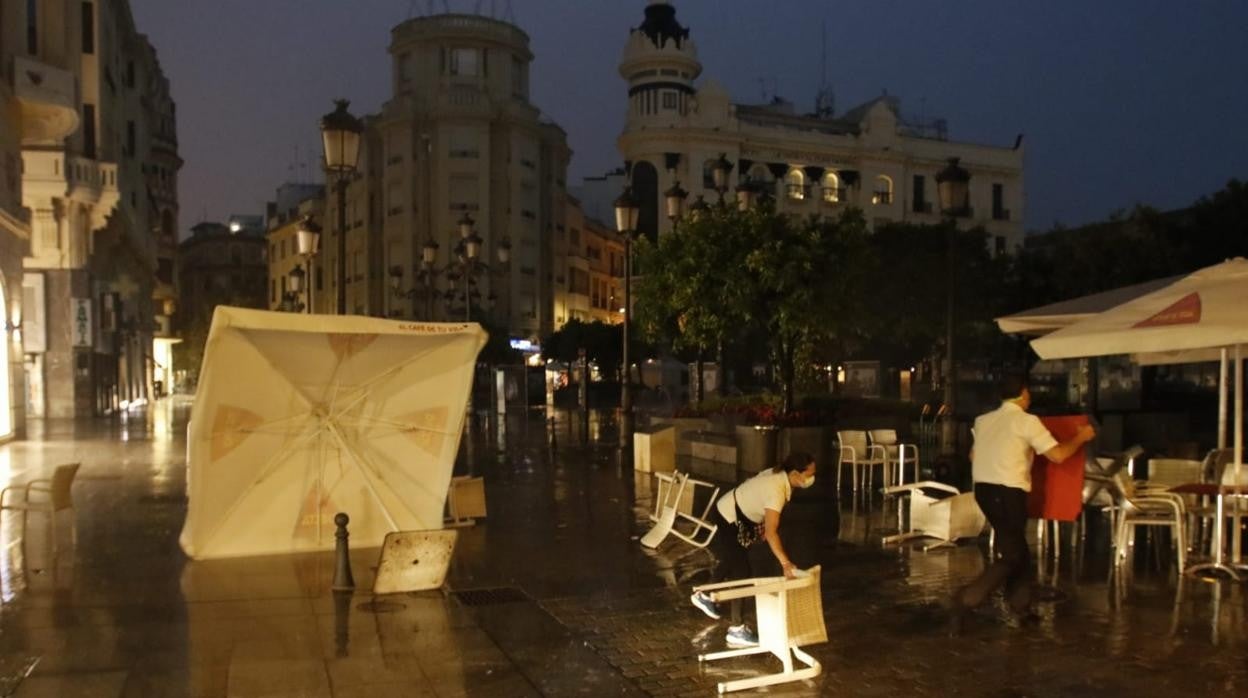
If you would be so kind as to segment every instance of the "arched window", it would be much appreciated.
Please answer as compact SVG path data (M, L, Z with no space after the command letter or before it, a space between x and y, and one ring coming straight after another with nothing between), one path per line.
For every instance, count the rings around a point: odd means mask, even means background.
M844 193L840 185L840 180L838 176L835 172L827 172L823 177L821 185L822 191L822 197L825 203L840 203L844 198Z
M786 189L786 195L791 200L805 200L806 194L805 177L803 171L797 168L791 168L785 177Z
M875 188L872 199L872 204L883 205L891 204L893 200L894 183L892 179L885 175L878 175L875 180Z

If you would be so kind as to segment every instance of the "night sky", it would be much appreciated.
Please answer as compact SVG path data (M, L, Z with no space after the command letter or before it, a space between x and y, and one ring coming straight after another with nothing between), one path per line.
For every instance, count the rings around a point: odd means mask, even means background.
M828 81L835 92L838 113L886 91L901 98L903 115L948 119L951 139L1008 145L1020 131L1026 138L1027 230L1090 222L1142 202L1163 209L1182 207L1222 187L1231 177L1248 178L1248 40L1248 3L1237 0L1121 0L1112 2L995 0L846 2L806 0L675 0L680 21L691 29L707 76L724 83L737 102L755 102L776 93L809 110L820 81L821 25L827 26ZM180 180L181 228L238 213L258 213L282 181L319 179L319 120L336 96L350 98L357 115L377 110L389 93L388 30L410 15L426 12L427 0L131 0L138 28L154 42L178 104L179 149L186 163ZM614 141L623 124L626 85L615 70L629 27L640 23L645 0L512 0L515 21L533 38L532 100L566 130L574 153L569 184L620 165ZM505 0L447 0L453 10L504 8Z

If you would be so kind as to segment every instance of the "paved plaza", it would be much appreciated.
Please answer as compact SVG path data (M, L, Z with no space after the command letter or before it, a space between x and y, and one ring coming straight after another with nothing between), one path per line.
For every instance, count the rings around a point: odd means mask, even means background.
M333 567L330 554L189 562L176 545L185 512L185 423L189 403L166 400L126 419L38 423L28 439L0 446L0 472L8 484L46 476L61 462L83 462L76 485L78 544L49 555L41 519L34 516L24 545L20 516L6 512L0 525L0 696L153 696L586 696L713 695L718 681L778 670L775 660L756 658L699 666L697 653L722 647L725 623L712 621L688 605L689 587L706 579L710 555L670 539L653 552L639 546L653 501L650 481L620 462L610 419L595 414L587 426L561 412L552 423L539 416L480 426L458 468L486 476L489 518L461 532L445 591L371 597L377 550L352 551L358 592L336 596L329 591ZM823 602L829 642L808 649L824 666L820 678L752 693L776 696L1109 696L1242 695L1248 692L1248 622L1243 585L1176 579L1142 538L1130 574L1111 578L1104 526L1095 521L1083 546L1063 545L1059 561L1039 571L1047 592L1039 624L1016 627L988 608L974 614L960 638L949 638L943 601L983 567L984 554L976 544L931 551L880 547L879 537L897 525L895 504L877 500L865 505L802 490L784 514L782 533L796 563L823 567Z

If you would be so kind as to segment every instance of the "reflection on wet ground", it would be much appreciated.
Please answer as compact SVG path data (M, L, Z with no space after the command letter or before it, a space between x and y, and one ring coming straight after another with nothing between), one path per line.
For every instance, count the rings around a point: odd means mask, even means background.
M653 499L652 482L621 463L609 414L480 420L456 470L485 476L490 518L461 532L445 593L333 595L328 590L333 560L322 554L200 562L187 562L176 545L184 514L186 404L167 400L125 420L46 423L26 441L0 446L0 476L6 484L47 476L59 462L83 461L75 491L79 544L51 553L42 519L33 516L24 542L20 516L6 512L0 524L0 696L347 696L708 695L719 681L777 668L773 659L749 659L701 668L695 654L722 646L724 628L688 606L688 587L705 579L710 554L670 539L653 552L639 546ZM802 491L785 513L783 535L801 565L823 564L828 643L808 649L825 665L818 680L771 688L769 695L1093 695L1163 695L1243 692L1248 678L1244 585L1186 580L1178 584L1149 545L1141 544L1129 576L1111 577L1105 525L1095 520L1083 545L1071 546L1069 529L1058 561L1040 571L1051 592L1036 626L1010 627L989 608L977 614L959 640L947 638L942 601L982 568L984 553L974 544L943 550L880 547L879 538L897 527L895 503L837 501ZM370 589L377 550L355 550L352 557L359 589Z

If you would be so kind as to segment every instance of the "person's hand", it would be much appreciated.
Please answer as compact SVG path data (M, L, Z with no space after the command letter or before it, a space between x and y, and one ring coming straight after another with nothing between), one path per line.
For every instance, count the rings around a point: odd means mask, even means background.
M796 572L796 566L791 561L787 561L781 564L785 579L795 579L796 577L795 570Z
M1080 443L1086 443L1092 440L1096 435L1096 429L1090 424L1079 427L1076 437Z

